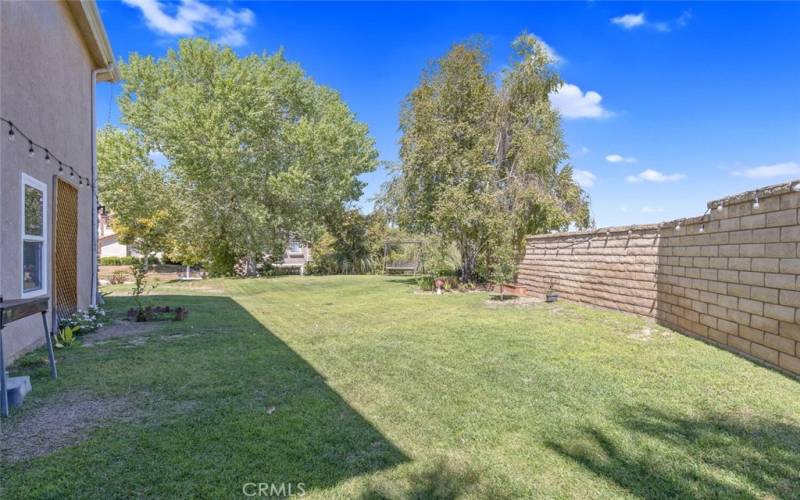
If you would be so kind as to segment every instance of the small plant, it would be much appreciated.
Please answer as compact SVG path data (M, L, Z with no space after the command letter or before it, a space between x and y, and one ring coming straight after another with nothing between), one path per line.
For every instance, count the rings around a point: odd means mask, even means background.
M434 277L431 275L425 275L417 278L416 281L419 288L424 291L429 291L433 290L434 286Z
M61 328L55 337L55 348L64 348L69 347L76 341L75 336L80 327L74 328L68 326Z
M109 278L109 283L113 285L121 284L125 283L128 276L128 272L119 270L121 271L114 271Z
M557 292L554 291L553 286L553 279L554 278L550 277L548 283L548 288L546 292L546 302L553 302L557 301L559 296Z
M505 300L504 285L508 283L512 283L516 279L517 265L510 248L503 248L496 256L491 268L491 277L493 282L500 287L500 301Z
M105 321L106 315L105 311L101 308L97 307L89 307L86 311L80 310L65 318L60 319L58 328L63 329L69 327L73 330L73 334L79 331L83 334L93 333L99 328L103 326L103 321Z
M131 269L134 280L134 286L132 294L137 307L137 314L136 321L148 321L148 315L142 300L142 296L159 285L157 281L148 287L148 281L147 277L148 267L147 259L142 259L142 261L131 266Z

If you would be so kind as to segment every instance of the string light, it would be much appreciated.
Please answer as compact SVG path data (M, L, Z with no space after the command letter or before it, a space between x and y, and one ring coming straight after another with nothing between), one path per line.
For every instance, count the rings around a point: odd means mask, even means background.
M722 201L717 207L718 212L719 211L722 211L724 207Z
M800 183L798 183L793 186L793 190L797 192L800 191Z
M704 232L704 223L701 223L701 225L699 229L700 234L701 233Z
M680 231L681 227L681 225L679 221L675 227L675 231Z
M5 122L8 126L8 130L7 139L11 142L15 142L17 134L21 135L23 139L28 141L28 154L31 158L35 157L37 148L44 153L44 163L50 165L54 160L58 165L58 173L63 173L65 168L70 169L70 177L78 177L78 185L82 186L93 187L89 177L85 177L77 174L75 168L63 162L50 152L49 149L36 142L27 135L10 121L0 116L0 122Z
M758 209L760 206L759 199L757 195L755 197L755 202L753 203L753 207L754 209Z

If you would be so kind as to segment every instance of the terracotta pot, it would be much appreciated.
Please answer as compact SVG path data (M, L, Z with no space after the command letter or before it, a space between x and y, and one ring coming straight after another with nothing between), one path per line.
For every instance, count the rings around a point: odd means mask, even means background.
M495 292L500 293L502 288L502 293L505 295L509 295L521 297L527 296L527 289L524 285L516 284L504 284L495 286Z

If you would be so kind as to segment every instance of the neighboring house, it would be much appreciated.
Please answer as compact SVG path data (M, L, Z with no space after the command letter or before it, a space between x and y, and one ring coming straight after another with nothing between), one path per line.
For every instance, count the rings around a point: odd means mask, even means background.
M95 1L0 1L0 118L0 223L0 293L4 300L42 296L49 296L51 313L48 318L52 330L54 320L94 304L97 296L96 196L95 131L95 86L97 82L118 80L119 75ZM32 316L8 325L3 331L4 356L9 362L44 342L40 317Z
M102 207L98 212L98 243L99 257L123 257L127 256L140 257L142 256L134 247L119 242L117 235L110 224L112 216L106 212Z
M296 272L301 275L305 274L305 266L311 261L311 247L307 243L297 240L291 240L287 245L284 253L282 262L275 266L285 272Z

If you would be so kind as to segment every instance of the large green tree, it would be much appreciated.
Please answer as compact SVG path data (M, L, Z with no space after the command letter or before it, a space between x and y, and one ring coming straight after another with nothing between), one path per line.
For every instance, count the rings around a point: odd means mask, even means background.
M405 100L400 117L402 135L398 173L386 187L381 206L393 215L400 225L414 231L437 235L456 244L460 252L462 279L473 280L481 257L490 263L493 254L501 245L511 245L519 254L526 235L558 228L562 229L572 224L587 226L590 222L588 198L573 179L558 115L550 106L549 93L557 89L561 82L543 45L530 35L524 34L513 43L515 56L510 65L499 77L488 71L486 51L479 42L458 43L444 56L423 73L420 83Z
M149 151L140 135L130 130L123 130L106 126L97 133L98 193L99 201L112 215L111 223L121 242L136 247L146 258L156 252L166 252L170 247L170 228L175 219L175 205L166 171L157 167L149 156Z
M142 136L150 148L166 155L183 216L180 224L191 252L209 256L218 271L229 272L240 259L253 263L266 251L278 256L290 235L305 237L318 225L339 216L346 205L361 196L363 186L356 176L376 168L377 154L365 125L360 124L336 92L314 83L299 66L285 60L282 53L239 58L233 51L200 39L186 39L160 59L134 55L121 67L124 80L120 104L123 122Z

